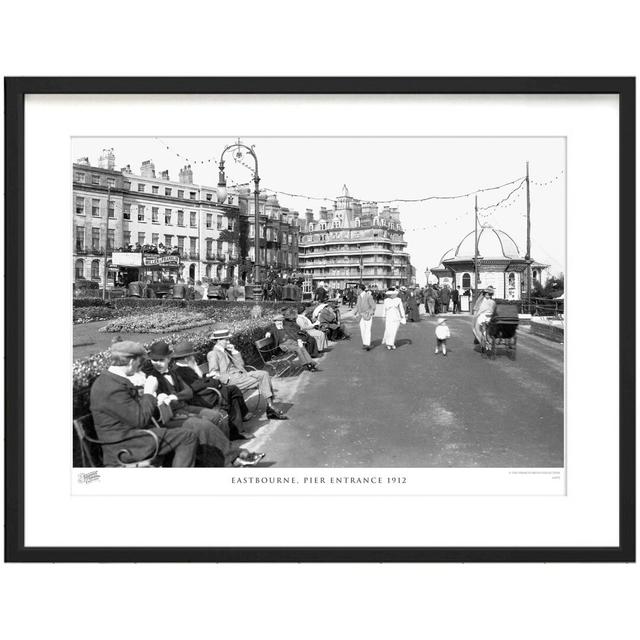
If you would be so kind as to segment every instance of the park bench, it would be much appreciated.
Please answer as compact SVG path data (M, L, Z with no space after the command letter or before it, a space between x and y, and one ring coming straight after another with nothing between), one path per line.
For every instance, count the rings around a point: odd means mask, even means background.
M273 341L271 337L265 338L255 341L254 345L264 365L272 370L274 377L281 377L290 372L297 373L301 368L295 365L296 353L292 352L282 352L278 347L274 346Z
M103 467L102 446L109 444L122 444L142 436L150 437L154 448L152 454L142 459L134 460L130 451L124 446L117 454L119 466L128 468L160 466L161 458L158 454L160 443L158 437L153 431L146 429L136 429L128 436L119 440L105 441L98 439L96 433L92 415L87 414L73 420L73 425L79 444L82 467ZM156 421L152 418L155 427L159 426Z

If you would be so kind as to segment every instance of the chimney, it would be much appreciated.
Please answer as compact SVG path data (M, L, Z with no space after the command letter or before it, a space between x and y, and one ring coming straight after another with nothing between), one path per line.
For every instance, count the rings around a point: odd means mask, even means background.
M82 157L77 160L77 164L89 166L91 166L88 157Z
M193 173L190 165L186 165L179 171L179 182L182 184L193 184Z
M155 172L155 168L154 164L151 160L147 160L142 162L141 169L141 176L145 178L156 178Z
M161 179L167 181L171 180L170 179L169 174L169 170L163 170L161 173Z
M308 208L307 208L305 212L305 218L307 223L309 223L313 222L314 218L313 210Z
M98 167L103 169L114 170L115 168L115 157L114 153L113 148L108 149L103 149L98 161Z
M124 173L132 173L130 165L129 164L121 168L121 172Z

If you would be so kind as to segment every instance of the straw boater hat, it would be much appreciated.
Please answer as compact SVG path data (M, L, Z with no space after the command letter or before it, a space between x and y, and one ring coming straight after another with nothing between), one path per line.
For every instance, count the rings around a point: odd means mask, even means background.
M223 339L231 339L232 335L228 327L223 327L213 331L211 338L215 341Z

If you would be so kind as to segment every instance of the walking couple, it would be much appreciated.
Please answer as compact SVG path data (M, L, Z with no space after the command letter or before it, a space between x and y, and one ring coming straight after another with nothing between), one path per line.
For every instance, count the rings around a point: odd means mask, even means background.
M388 350L396 349L395 340L399 326L406 323L404 307L396 289L389 289L386 293L384 304L385 316L385 330L382 343L386 345ZM371 327L376 308L376 304L371 293L364 285L359 284L360 291L354 312L355 318L360 317L360 327L363 349L369 351L371 347Z

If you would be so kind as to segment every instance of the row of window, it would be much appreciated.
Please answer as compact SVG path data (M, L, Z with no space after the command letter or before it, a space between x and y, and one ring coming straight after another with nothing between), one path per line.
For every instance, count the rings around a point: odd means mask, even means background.
M399 223L386 221L388 220L384 218L380 219L376 217L373 221L373 226L379 226L388 227L393 230L400 230L400 226ZM328 228L333 228L335 229L344 227L344 221L340 219L337 219L332 221ZM322 221L317 224L317 229L322 231L327 229L327 222ZM360 218L355 218L354 223L354 227L361 227L361 223ZM307 228L307 232L313 232L315 227L314 223L310 223Z
M113 177L106 177L102 176L102 183L101 180L101 175L97 174L91 174L88 181L85 173L81 172L75 172L74 177L74 181L78 183L84 183L88 184L97 185L103 184L103 185L108 187L115 188L116 184L116 179Z

